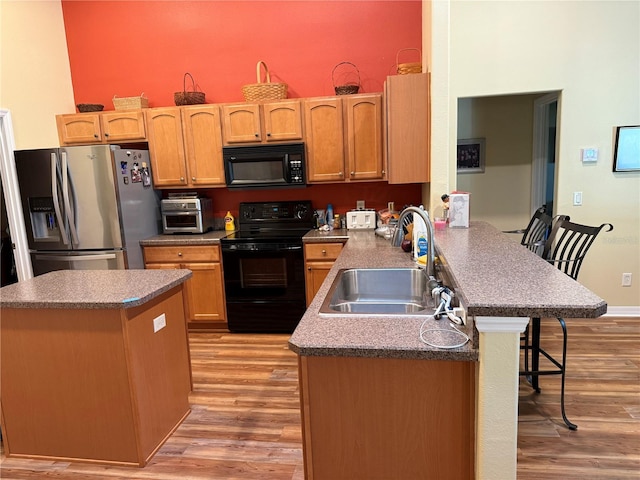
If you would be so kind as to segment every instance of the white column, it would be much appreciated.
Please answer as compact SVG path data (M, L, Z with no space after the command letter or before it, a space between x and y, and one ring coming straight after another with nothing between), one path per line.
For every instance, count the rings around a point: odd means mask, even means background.
M518 409L519 359L520 334L526 327L530 318L512 317L475 317L476 326L479 332L479 361L478 384L476 403L477 410L476 453L476 480L516 480L517 468L517 431Z

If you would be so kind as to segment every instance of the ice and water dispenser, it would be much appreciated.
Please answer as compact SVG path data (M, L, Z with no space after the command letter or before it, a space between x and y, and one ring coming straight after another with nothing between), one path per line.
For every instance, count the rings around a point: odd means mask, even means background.
M60 231L52 197L29 197L28 200L29 213L31 221L33 239L36 241L46 241L57 242L61 241Z

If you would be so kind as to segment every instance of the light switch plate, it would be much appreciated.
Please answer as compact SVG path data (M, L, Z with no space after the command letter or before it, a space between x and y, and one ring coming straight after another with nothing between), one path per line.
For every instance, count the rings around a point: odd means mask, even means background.
M582 192L574 192L573 197L573 205L576 206L581 206L583 198L582 197Z

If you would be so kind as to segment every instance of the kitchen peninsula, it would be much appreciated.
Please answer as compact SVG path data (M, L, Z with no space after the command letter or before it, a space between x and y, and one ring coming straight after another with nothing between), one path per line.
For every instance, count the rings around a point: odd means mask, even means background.
M143 467L190 412L188 397L191 387L191 371L183 303L183 284L191 275L190 270L121 270L89 271L68 270L48 273L22 282L4 287L0 290L1 328L1 402L3 438L6 456L66 461L70 460Z
M305 242L347 242L290 340L290 348L299 355L301 403L307 478L372 478L413 478L421 472L432 471L437 479L516 479L516 467L519 337L531 317L596 318L606 312L606 302L490 225L473 221L469 229L446 229L435 232L436 252L445 277L466 310L467 331L473 341L458 349L442 350L428 346L420 341L419 332L423 319L417 316L404 317L327 315L320 313L321 304L340 269L405 267L413 265L409 255L371 232L312 232L303 238ZM441 328L448 328L448 322L440 320Z

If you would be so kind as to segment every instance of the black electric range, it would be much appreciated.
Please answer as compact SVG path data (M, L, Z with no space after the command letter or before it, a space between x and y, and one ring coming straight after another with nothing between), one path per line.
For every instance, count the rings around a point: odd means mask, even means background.
M248 202L240 204L237 231L221 240L228 325L231 332L275 332L292 333L306 309L303 248L301 239L313 226L313 212L310 200L300 201L262 202Z

